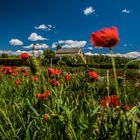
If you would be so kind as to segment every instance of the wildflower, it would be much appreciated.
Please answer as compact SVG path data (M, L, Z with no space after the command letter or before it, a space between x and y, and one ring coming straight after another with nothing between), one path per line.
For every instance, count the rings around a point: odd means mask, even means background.
M97 46L95 47L99 47L112 48L113 47L119 42L118 31L117 27L114 26L109 28L104 28L98 31L92 33L90 37L90 40L91 44Z
M69 81L71 78L70 74L66 74L68 75L64 75L64 79L67 81Z
M122 103L121 108L122 110L129 111L132 107L132 105L127 105L129 104L123 105Z
M97 73L93 71L88 71L88 75L90 79L97 80L99 80L99 77Z
M60 82L59 81L55 79L51 79L50 81L50 85L55 86L60 86Z
M38 80L38 77L37 76L33 76L34 83L35 82L39 81Z
M47 100L50 94L50 92L51 91L47 90L43 93L38 93L36 97L37 97L38 100L42 101Z
M16 85L18 85L22 82L18 79L15 81Z
M4 70L4 74L8 75L6 74L12 74L14 72L12 68L13 67L5 67Z
M119 105L118 96L114 95L110 95L112 96L107 96L106 98L102 99L101 104L102 107L105 108L106 108L108 104L110 107L115 107Z
M43 119L47 122L49 119L49 115L48 114L44 114L43 117Z
M53 69L48 68L48 71L49 75L60 75L61 73L62 72L58 69L57 68Z
M27 53L21 53L20 56L21 59L26 60L29 58L29 54Z

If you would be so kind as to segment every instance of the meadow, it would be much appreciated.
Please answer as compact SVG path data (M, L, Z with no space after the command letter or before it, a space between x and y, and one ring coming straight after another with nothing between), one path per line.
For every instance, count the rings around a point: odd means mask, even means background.
M114 78L113 69L100 69L85 67L69 67L65 65L49 67L43 67L35 57L29 58L30 63L30 67L2 66L0 68L0 139L5 140L21 139L32 140L72 140L97 140L121 140L130 139L134 140L139 138L140 111L139 110L140 106L139 102L140 98L139 69L117 69L117 78L119 95L116 92L115 80Z

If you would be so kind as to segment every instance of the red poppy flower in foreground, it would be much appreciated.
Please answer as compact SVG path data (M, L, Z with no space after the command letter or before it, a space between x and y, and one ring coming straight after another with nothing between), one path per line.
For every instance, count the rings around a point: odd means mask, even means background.
M119 105L118 96L114 95L110 95L112 96L107 96L107 97L101 100L101 105L104 109L105 107L106 109L107 105L111 107L115 107Z
M88 75L90 79L97 80L99 79L99 77L97 73L93 71L88 71Z
M118 30L117 27L114 26L109 28L104 28L98 31L94 32L93 31L90 37L90 41L93 46L100 47L112 48L113 47L119 42Z
M21 59L26 60L29 58L29 54L27 53L21 53L20 56Z
M57 68L53 69L48 68L48 71L49 75L60 75L61 73L62 72L58 69Z

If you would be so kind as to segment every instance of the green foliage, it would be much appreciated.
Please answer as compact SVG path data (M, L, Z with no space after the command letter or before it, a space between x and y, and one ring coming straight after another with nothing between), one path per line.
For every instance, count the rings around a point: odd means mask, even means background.
M50 49L46 49L45 51L44 49L43 55L45 59L49 59L50 61L50 59L55 57L55 55L54 51Z
M38 59L34 57L30 57L29 62L30 62L29 66L33 75L39 75L40 69L40 63Z
M133 140L138 139L140 132L139 134L140 107L139 103L140 97L140 92L139 87L135 88L136 81L139 81L139 69L132 70L128 69L117 69L117 75L118 85L120 96L119 105L115 107L109 107L103 108L101 105L101 100L107 96L109 88L109 95L116 95L115 85L113 71L111 68L109 71L109 77L107 77L106 69L102 69L83 67L73 67L61 66L57 67L63 72L61 74L56 76L54 75L52 76L48 75L46 68L43 68L38 59L34 57L29 58L29 63L31 71L28 76L23 76L19 73L15 76L8 74L4 76L3 68L0 68L0 139L17 139L49 140L71 140L75 139L80 140L118 140L122 139ZM96 71L99 75L99 80L90 80L87 74L88 70ZM50 90L50 94L46 100L40 100L36 97L38 93L42 93L47 90ZM54 86L50 85L50 79L60 80L60 86ZM71 79L66 82L64 78L64 75L70 73ZM131 106L128 112L125 108L126 103ZM38 75L38 80L36 81L32 80L34 75ZM44 114L48 114L48 119L47 121L43 118ZM15 82L18 78L20 80L20 84L17 85ZM63 61L59 61L59 64L63 64ZM42 90L42 86L46 88Z
M66 64L69 65L75 65L78 64L76 65L81 64L85 64L84 60L83 60L82 56L76 55L78 56L66 56L62 57L62 60L65 61Z
M11 66L18 66L29 65L28 61L25 62L25 61L19 58L0 58L0 65Z
M2 53L0 57L3 58L9 58L9 55L6 53Z

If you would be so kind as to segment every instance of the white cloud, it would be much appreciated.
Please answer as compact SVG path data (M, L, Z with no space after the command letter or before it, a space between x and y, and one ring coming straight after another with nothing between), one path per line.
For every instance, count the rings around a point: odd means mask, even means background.
M122 13L126 14L130 14L132 12L128 9L124 9L123 8Z
M86 52L86 53L83 54L86 55L90 56L94 55L96 55L90 52Z
M34 45L34 49L46 49L50 47L46 44L31 44L28 46L24 46L23 48L29 49L33 48Z
M90 50L93 50L93 47L89 47L86 49Z
M122 56L132 58L136 58L140 57L140 52L130 52L125 54Z
M33 55L33 52L32 51L28 51L16 50L17 51L8 50L6 51L0 50L0 55L3 53L5 53L11 56L12 55L17 55L17 56L21 54L22 53L26 52L27 53L31 56ZM34 55L37 56L38 56L43 53L43 50L34 50Z
M9 50L4 50L6 51L0 50L0 55L3 53L5 53L9 55L19 55L24 52L25 52L29 53L30 52L18 50L17 51Z
M89 15L95 12L95 9L92 8L92 6L89 7L84 10L84 13L85 15Z
M48 40L48 39L41 36L36 33L31 33L29 37L28 36L28 40L34 41L43 40Z
M23 45L23 42L18 39L12 39L9 41L10 45L19 46L19 45Z
M140 58L140 52L129 52L127 53L122 54L120 53L113 54L114 57L118 57L116 56L120 57L133 58ZM103 54L95 53L87 52L83 54L86 55L98 55L111 56L111 54Z
M33 51L29 51L30 54L36 56L38 56L43 53L43 50L35 50Z
M52 44L52 48L56 48L58 44L63 48L82 48L88 43L85 41L79 41L75 40L77 41L71 40L61 40L57 42L55 42Z
M35 29L43 30L50 31L50 30L56 28L51 25L48 25L42 24L37 27L35 25Z

